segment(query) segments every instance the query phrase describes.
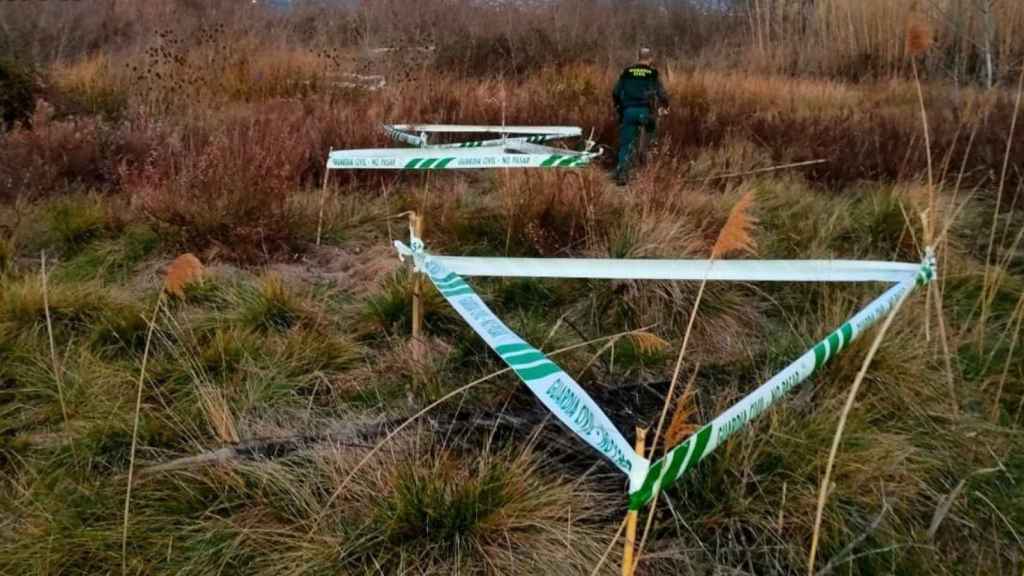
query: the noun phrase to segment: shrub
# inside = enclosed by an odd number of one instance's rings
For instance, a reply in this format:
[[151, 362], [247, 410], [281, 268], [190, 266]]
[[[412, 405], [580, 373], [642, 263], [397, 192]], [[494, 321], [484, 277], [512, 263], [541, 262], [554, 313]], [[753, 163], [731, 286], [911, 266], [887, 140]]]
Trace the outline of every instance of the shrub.
[[436, 67], [443, 71], [476, 78], [499, 76], [520, 76], [551, 66], [592, 61], [599, 45], [598, 37], [582, 36], [569, 43], [555, 33], [540, 27], [526, 27], [513, 33], [495, 34], [461, 34], [445, 35], [437, 46]]
[[67, 251], [72, 251], [81, 247], [112, 227], [112, 217], [102, 199], [92, 194], [92, 196], [70, 197], [60, 199], [47, 206], [45, 212], [46, 223], [53, 240], [51, 244]]
[[127, 106], [130, 85], [118, 65], [107, 54], [98, 54], [70, 64], [56, 67], [53, 74], [53, 85], [56, 98], [55, 103], [62, 114], [80, 114], [97, 115], [112, 119], [120, 117]]
[[[600, 495], [590, 491], [585, 483], [551, 475], [544, 464], [544, 456], [526, 449], [477, 454], [428, 445], [417, 454], [397, 454], [383, 462], [372, 478], [360, 476], [351, 492], [377, 495], [369, 529], [383, 537], [368, 539], [365, 546], [350, 545], [346, 560], [357, 566], [382, 562], [416, 564], [426, 573], [448, 569], [476, 573], [484, 570], [502, 573], [538, 573], [555, 562], [563, 574], [590, 574], [603, 539], [596, 521], [601, 516]], [[346, 494], [347, 506], [365, 510], [365, 503], [351, 501], [352, 495]]]
[[0, 236], [0, 280], [13, 271], [15, 266], [16, 246], [13, 238], [9, 238]]
[[285, 332], [300, 322], [305, 314], [304, 305], [295, 294], [285, 286], [279, 275], [269, 275], [262, 279], [258, 291], [243, 292], [238, 313], [240, 325], [247, 329], [262, 333], [271, 332]]
[[13, 128], [19, 124], [25, 127], [30, 127], [33, 113], [35, 109], [35, 93], [36, 86], [31, 73], [15, 61], [0, 57], [0, 127], [6, 130]]
[[89, 334], [106, 341], [117, 338], [120, 331], [130, 340], [134, 339], [145, 323], [137, 321], [140, 311], [139, 307], [119, 294], [113, 294], [103, 291], [97, 284], [69, 283], [50, 283], [45, 301], [40, 277], [32, 275], [5, 283], [0, 290], [0, 327], [6, 324], [15, 332], [23, 331], [27, 333], [47, 330], [46, 306], [48, 302], [50, 318], [55, 334], [76, 337]]
[[142, 167], [125, 172], [124, 185], [133, 202], [157, 223], [174, 231], [188, 248], [198, 250], [214, 246], [222, 255], [244, 261], [264, 260], [267, 256], [301, 248], [296, 241], [303, 229], [296, 207], [288, 198], [302, 191], [304, 185], [322, 178], [325, 156], [329, 147], [344, 143], [346, 129], [354, 134], [346, 139], [358, 141], [359, 135], [376, 132], [375, 128], [353, 120], [359, 112], [346, 108], [336, 113], [327, 102], [273, 101], [254, 105], [237, 105], [218, 115], [196, 118], [179, 127], [171, 142]]
[[82, 189], [91, 189], [104, 192], [116, 189], [120, 185], [122, 172], [140, 164], [166, 135], [162, 135], [156, 123], [147, 123], [111, 125], [93, 117], [55, 120], [38, 113], [32, 130], [18, 129], [0, 136], [0, 147], [4, 152], [0, 157], [0, 203], [18, 199], [34, 199], [62, 195]]
[[[391, 336], [408, 334], [412, 324], [411, 305], [413, 279], [406, 269], [400, 269], [382, 282], [379, 292], [369, 297], [361, 314], [361, 319], [367, 330]], [[450, 308], [439, 293], [428, 281], [424, 280], [421, 302], [424, 307], [424, 318], [427, 329], [445, 327], [447, 318], [451, 315]]]

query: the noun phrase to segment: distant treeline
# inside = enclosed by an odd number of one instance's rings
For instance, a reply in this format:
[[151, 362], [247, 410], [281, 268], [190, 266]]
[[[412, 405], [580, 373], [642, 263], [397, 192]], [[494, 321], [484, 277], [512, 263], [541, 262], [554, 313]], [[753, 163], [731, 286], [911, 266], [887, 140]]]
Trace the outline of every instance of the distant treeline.
[[215, 22], [234, 34], [326, 50], [352, 48], [434, 48], [432, 64], [469, 75], [512, 75], [546, 65], [580, 61], [621, 64], [641, 43], [657, 49], [662, 59], [671, 59], [681, 66], [749, 69], [764, 72], [835, 77], [851, 80], [884, 78], [908, 73], [904, 37], [905, 21], [914, 9], [932, 26], [936, 44], [925, 58], [924, 68], [932, 79], [989, 86], [1011, 84], [1024, 60], [1024, 3], [1017, 0], [754, 0], [406, 0], [339, 1], [329, 0], [293, 0], [287, 4], [241, 0], [92, 0], [88, 2], [45, 1], [0, 3], [0, 54], [39, 66], [101, 51], [129, 50], [148, 45], [157, 32], [170, 28], [180, 35]]

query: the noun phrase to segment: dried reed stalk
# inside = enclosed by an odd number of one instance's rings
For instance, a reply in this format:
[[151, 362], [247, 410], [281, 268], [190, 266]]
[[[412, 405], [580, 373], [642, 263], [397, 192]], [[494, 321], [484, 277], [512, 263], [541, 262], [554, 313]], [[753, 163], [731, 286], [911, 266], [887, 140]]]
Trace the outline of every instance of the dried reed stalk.
[[64, 422], [65, 434], [69, 434], [69, 418], [63, 388], [63, 372], [57, 357], [53, 332], [48, 296], [48, 279], [46, 265], [46, 256], [44, 251], [41, 255], [41, 278], [44, 307], [52, 366], [57, 387], [59, 401]]
[[810, 553], [808, 561], [808, 576], [814, 576], [814, 571], [824, 509], [829, 491], [833, 468], [847, 420], [858, 392], [866, 373], [894, 319], [907, 298], [906, 295], [893, 306], [872, 343], [868, 353], [864, 360], [851, 388], [841, 413], [838, 425], [834, 436], [826, 466], [825, 473], [820, 486]]
[[[734, 206], [711, 251], [711, 262], [715, 260], [736, 252], [748, 252], [755, 253], [756, 243], [751, 234], [753, 227], [758, 221], [751, 213], [754, 202], [753, 190], [746, 192]], [[657, 425], [649, 456], [652, 458], [660, 440], [661, 434], [678, 379], [695, 320], [707, 283], [707, 276], [702, 281], [689, 318], [675, 366], [672, 380]], [[632, 569], [634, 573], [641, 559], [651, 528], [657, 504], [657, 492], [650, 508]], [[692, 393], [690, 388], [696, 378], [696, 370], [682, 395], [683, 399]]]
[[129, 456], [129, 466], [123, 514], [122, 539], [122, 574], [127, 575], [127, 544], [130, 514], [130, 504], [134, 474], [142, 393], [153, 335], [156, 325], [157, 317], [168, 293], [184, 298], [184, 287], [203, 276], [203, 266], [193, 254], [184, 254], [175, 259], [165, 272], [164, 289], [158, 297], [149, 321], [137, 385], [131, 444]]

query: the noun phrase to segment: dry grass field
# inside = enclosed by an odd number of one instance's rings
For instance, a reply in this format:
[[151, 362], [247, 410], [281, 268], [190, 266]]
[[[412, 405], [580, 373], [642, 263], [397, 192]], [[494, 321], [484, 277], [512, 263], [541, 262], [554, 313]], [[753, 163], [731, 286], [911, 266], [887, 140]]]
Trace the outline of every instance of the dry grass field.
[[[749, 198], [756, 258], [920, 261], [929, 226], [940, 232], [938, 290], [905, 303], [867, 369], [835, 458], [816, 554], [818, 574], [1024, 574], [1024, 120], [1021, 116], [1024, 8], [1010, 1], [884, 2], [880, 1], [590, 2], [293, 2], [291, 7], [233, 2], [96, 0], [0, 3], [0, 507], [0, 574], [619, 574], [623, 548], [612, 542], [627, 507], [623, 477], [556, 422], [432, 287], [424, 291], [425, 343], [414, 353], [410, 300], [414, 278], [390, 243], [407, 237], [405, 211], [424, 215], [428, 249], [448, 255], [706, 259], [739, 198]], [[472, 286], [514, 331], [548, 353], [598, 401], [629, 439], [635, 426], [655, 427], [664, 402], [681, 408], [676, 431], [707, 422], [813, 345], [881, 292], [881, 285], [708, 283], [696, 308], [698, 282], [472, 279]], [[870, 334], [715, 452], [660, 498], [637, 574], [806, 574], [821, 484], [840, 413], [872, 342]], [[327, 191], [322, 244], [315, 243], [325, 161], [329, 149], [394, 146], [378, 128], [385, 122], [577, 125], [609, 150], [592, 167], [570, 171], [335, 172]], [[618, 136], [610, 89], [640, 42], [654, 47], [673, 104], [654, 151], [625, 189], [609, 179]], [[693, 392], [684, 399], [669, 396], [677, 355], [691, 317], [694, 325], [679, 377]], [[423, 408], [470, 384], [395, 434], [390, 433]], [[905, 42], [908, 17], [929, 37]], [[360, 79], [374, 74], [387, 80], [379, 89]], [[202, 264], [171, 264], [185, 252]]]

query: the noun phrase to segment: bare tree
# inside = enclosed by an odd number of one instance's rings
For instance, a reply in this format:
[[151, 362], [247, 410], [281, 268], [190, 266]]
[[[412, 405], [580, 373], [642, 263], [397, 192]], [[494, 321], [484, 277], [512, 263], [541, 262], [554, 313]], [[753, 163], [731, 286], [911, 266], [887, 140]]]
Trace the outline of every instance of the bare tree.
[[975, 0], [974, 3], [979, 15], [981, 40], [980, 44], [982, 53], [982, 58], [985, 65], [985, 78], [987, 87], [990, 89], [995, 86], [995, 64], [993, 54], [993, 48], [995, 44], [996, 28], [996, 23], [994, 15], [994, 4], [997, 0]]

